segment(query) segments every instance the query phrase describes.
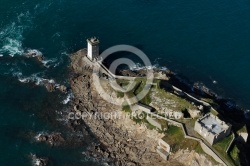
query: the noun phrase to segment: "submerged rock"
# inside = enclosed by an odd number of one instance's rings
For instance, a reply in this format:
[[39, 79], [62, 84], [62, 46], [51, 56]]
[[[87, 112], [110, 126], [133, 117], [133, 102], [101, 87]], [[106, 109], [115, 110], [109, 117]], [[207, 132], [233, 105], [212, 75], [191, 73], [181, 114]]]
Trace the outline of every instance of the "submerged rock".
[[24, 55], [25, 57], [30, 58], [35, 58], [39, 61], [41, 62], [45, 60], [45, 59], [41, 52], [37, 50], [33, 50], [29, 49], [31, 50], [27, 50], [26, 54], [25, 52]]
[[39, 157], [33, 154], [31, 154], [31, 156], [32, 162], [34, 166], [47, 166], [48, 164], [49, 159], [46, 157]]
[[60, 91], [64, 93], [67, 93], [67, 87], [63, 85], [60, 85], [59, 88]]
[[51, 82], [46, 80], [42, 82], [44, 83], [44, 85], [48, 91], [48, 92], [52, 92], [56, 90], [55, 89], [56, 87], [54, 82]]
[[57, 146], [62, 145], [65, 141], [66, 140], [62, 137], [61, 133], [53, 133], [49, 134], [40, 134], [36, 136], [36, 140], [39, 142], [45, 142], [51, 145], [52, 146]]

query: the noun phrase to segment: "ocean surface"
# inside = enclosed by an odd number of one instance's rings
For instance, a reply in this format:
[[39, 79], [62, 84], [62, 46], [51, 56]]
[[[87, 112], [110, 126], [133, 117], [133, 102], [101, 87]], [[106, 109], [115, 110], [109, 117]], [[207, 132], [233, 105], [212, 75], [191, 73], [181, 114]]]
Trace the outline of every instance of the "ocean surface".
[[[39, 85], [41, 79], [52, 79], [61, 84], [67, 84], [69, 57], [70, 53], [86, 47], [86, 39], [94, 35], [101, 40], [101, 50], [119, 44], [126, 44], [133, 45], [144, 51], [154, 65], [166, 67], [185, 76], [195, 82], [202, 82], [221, 96], [235, 100], [238, 104], [247, 109], [250, 108], [250, 22], [250, 1], [242, 0], [235, 1], [219, 0], [214, 1], [208, 0], [197, 1], [193, 0], [122, 0], [118, 1], [84, 0], [0, 0], [0, 129], [0, 165], [31, 165], [29, 155], [34, 154], [50, 158], [54, 165], [62, 166], [67, 164], [78, 165], [96, 165], [98, 164], [83, 157], [81, 153], [85, 151], [87, 146], [56, 148], [34, 141], [33, 135], [38, 133], [58, 131], [69, 135], [63, 128], [62, 122], [58, 118], [60, 114], [67, 106], [62, 102], [68, 97], [59, 93], [48, 93], [45, 88]], [[42, 65], [33, 59], [24, 58], [23, 54], [32, 50], [40, 51], [46, 59]], [[33, 80], [37, 84], [23, 83], [28, 80]], [[86, 140], [91, 138], [85, 136]]]

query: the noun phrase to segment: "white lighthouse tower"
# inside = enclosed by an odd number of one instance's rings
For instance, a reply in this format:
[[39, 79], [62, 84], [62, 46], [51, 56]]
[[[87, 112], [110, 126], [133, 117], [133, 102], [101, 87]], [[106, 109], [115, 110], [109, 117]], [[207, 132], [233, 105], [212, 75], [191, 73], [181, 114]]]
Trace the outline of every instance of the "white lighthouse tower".
[[92, 37], [92, 38], [87, 39], [88, 46], [87, 51], [87, 57], [92, 61], [99, 56], [99, 41], [96, 37]]

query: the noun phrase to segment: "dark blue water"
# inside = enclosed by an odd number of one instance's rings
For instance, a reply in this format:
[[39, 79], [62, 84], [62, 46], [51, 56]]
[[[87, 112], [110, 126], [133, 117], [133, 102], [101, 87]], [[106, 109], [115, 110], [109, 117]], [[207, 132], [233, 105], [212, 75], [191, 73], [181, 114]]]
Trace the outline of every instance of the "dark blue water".
[[[32, 76], [41, 78], [52, 79], [60, 83], [64, 83], [67, 76], [68, 54], [86, 46], [86, 37], [97, 36], [101, 41], [101, 49], [103, 50], [111, 46], [119, 44], [126, 44], [135, 45], [146, 53], [153, 63], [158, 60], [159, 65], [167, 67], [186, 76], [193, 81], [201, 81], [220, 95], [234, 99], [240, 105], [250, 109], [250, 79], [249, 75], [250, 69], [250, 2], [245, 0], [234, 1], [222, 0], [212, 1], [204, 0], [200, 1], [166, 0], [126, 0], [119, 1], [111, 0], [107, 1], [95, 0], [91, 1], [77, 0], [68, 1], [64, 0], [45, 0], [41, 1], [35, 0], [0, 0], [0, 55], [0, 105], [1, 116], [0, 121], [0, 140], [1, 154], [0, 161], [4, 165], [28, 165], [30, 161], [27, 156], [31, 153], [49, 157], [53, 160], [55, 165], [70, 163], [84, 164], [80, 154], [86, 147], [72, 148], [51, 148], [43, 144], [34, 143], [27, 135], [31, 132], [38, 133], [42, 131], [51, 131], [60, 130], [60, 126], [55, 125], [56, 115], [47, 113], [62, 110], [65, 106], [59, 103], [67, 97], [60, 94], [48, 94], [43, 87], [21, 83], [18, 79]], [[29, 49], [35, 49], [41, 51], [49, 62], [44, 66], [31, 59], [25, 59], [20, 56]], [[218, 84], [213, 84], [214, 79]]]

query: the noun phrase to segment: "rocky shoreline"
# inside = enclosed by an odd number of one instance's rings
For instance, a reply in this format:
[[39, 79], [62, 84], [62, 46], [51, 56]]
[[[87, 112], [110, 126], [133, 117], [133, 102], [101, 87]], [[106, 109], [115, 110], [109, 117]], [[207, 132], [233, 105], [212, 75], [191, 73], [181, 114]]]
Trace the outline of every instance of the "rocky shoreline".
[[[80, 116], [87, 113], [88, 117], [75, 119], [73, 118], [68, 121], [74, 131], [81, 130], [82, 126], [87, 126], [87, 131], [91, 133], [96, 141], [96, 145], [89, 146], [89, 150], [84, 154], [99, 159], [99, 162], [110, 165], [152, 165], [185, 165], [183, 161], [187, 162], [187, 160], [202, 165], [198, 156], [193, 154], [196, 153], [188, 150], [185, 152], [187, 158], [179, 160], [180, 157], [174, 155], [167, 161], [161, 158], [156, 151], [157, 146], [159, 137], [160, 139], [164, 135], [155, 130], [150, 130], [143, 124], [138, 124], [129, 118], [125, 118], [121, 119], [117, 118], [102, 118], [104, 117], [90, 118], [89, 116], [95, 117], [99, 113], [109, 113], [114, 111], [123, 117], [126, 117], [126, 113], [123, 111], [121, 106], [114, 105], [104, 100], [92, 84], [93, 83], [92, 76], [93, 68], [82, 60], [86, 54], [86, 50], [81, 50], [71, 55], [71, 61], [70, 68], [72, 72], [72, 76], [70, 79], [71, 88], [74, 95], [73, 101], [71, 103], [71, 109], [70, 113], [80, 115]], [[211, 163], [207, 160], [202, 160], [203, 164], [211, 165]], [[109, 94], [113, 94], [111, 90]]]
[[[90, 147], [90, 154], [97, 158], [103, 158], [110, 165], [166, 165], [167, 162], [162, 160], [155, 150], [157, 145], [157, 141], [162, 135], [153, 130], [151, 131], [147, 130], [145, 126], [141, 126], [129, 119], [123, 119], [122, 123], [120, 119], [92, 118], [84, 118], [86, 119], [71, 120], [71, 124], [75, 127], [84, 123], [96, 137], [98, 141], [97, 145], [93, 147]], [[79, 51], [71, 56], [71, 68], [74, 74], [74, 75], [71, 79], [71, 86], [74, 97], [72, 104], [72, 112], [81, 112], [86, 111], [93, 115], [97, 112], [107, 113], [112, 110], [117, 111], [121, 111], [121, 107], [113, 105], [102, 99], [92, 85], [92, 68], [86, 64], [81, 60], [84, 55]]]

